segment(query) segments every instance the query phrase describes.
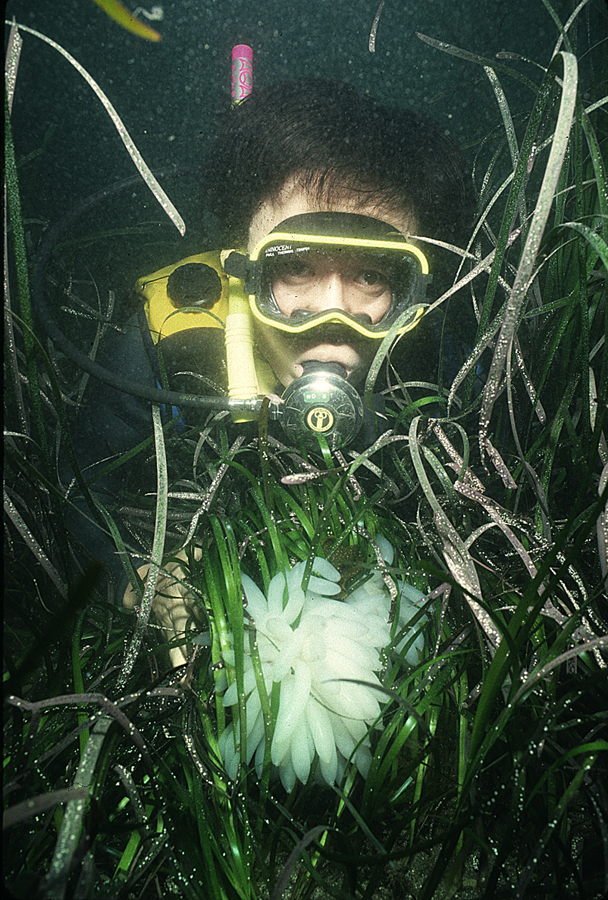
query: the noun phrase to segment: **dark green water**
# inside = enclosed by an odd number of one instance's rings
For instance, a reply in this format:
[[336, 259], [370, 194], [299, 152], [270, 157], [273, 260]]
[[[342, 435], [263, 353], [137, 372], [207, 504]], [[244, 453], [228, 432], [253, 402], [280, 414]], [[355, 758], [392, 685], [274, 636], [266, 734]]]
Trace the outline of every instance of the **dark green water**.
[[[6, 15], [53, 38], [75, 57], [107, 92], [148, 164], [154, 169], [174, 163], [202, 161], [220, 111], [229, 103], [230, 51], [233, 44], [248, 41], [254, 49], [254, 84], [266, 84], [297, 77], [322, 76], [345, 80], [383, 100], [418, 109], [436, 118], [466, 149], [472, 163], [482, 137], [500, 125], [500, 116], [491, 87], [481, 67], [433, 49], [416, 38], [416, 31], [492, 58], [500, 50], [513, 50], [546, 66], [558, 34], [541, 0], [417, 0], [387, 0], [378, 23], [375, 52], [369, 53], [369, 35], [378, 5], [377, 0], [286, 2], [282, 0], [170, 0], [162, 4], [164, 19], [153, 23], [163, 35], [160, 45], [141, 40], [124, 31], [90, 0], [14, 0], [7, 5]], [[134, 173], [134, 168], [100, 102], [74, 69], [59, 54], [33, 36], [25, 35], [18, 77], [13, 118], [18, 159], [44, 147], [44, 151], [20, 167], [25, 215], [30, 219], [53, 222], [81, 198]], [[174, 198], [192, 230], [198, 228], [198, 210], [191, 187], [182, 187]], [[510, 103], [530, 109], [529, 91], [507, 78]], [[538, 70], [522, 64], [522, 71], [538, 80]], [[136, 0], [127, 0], [126, 6], [136, 10]], [[36, 223], [29, 226], [35, 242]]]

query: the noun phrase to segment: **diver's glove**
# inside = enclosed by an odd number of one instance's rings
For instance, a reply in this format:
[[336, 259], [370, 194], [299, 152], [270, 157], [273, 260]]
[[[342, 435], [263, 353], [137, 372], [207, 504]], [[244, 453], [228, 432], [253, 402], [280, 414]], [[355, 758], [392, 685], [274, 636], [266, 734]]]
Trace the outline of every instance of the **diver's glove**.
[[[152, 611], [155, 618], [165, 633], [167, 640], [173, 645], [168, 650], [173, 668], [187, 664], [186, 647], [186, 628], [188, 620], [196, 616], [196, 605], [192, 594], [184, 582], [189, 572], [186, 552], [182, 550], [163, 566], [163, 572], [158, 579], [155, 596], [152, 603]], [[130, 584], [123, 597], [123, 607], [133, 609], [140, 605], [140, 596]], [[137, 572], [144, 582], [148, 574], [149, 563], [139, 567]], [[195, 559], [200, 559], [202, 554], [199, 548], [194, 548]]]

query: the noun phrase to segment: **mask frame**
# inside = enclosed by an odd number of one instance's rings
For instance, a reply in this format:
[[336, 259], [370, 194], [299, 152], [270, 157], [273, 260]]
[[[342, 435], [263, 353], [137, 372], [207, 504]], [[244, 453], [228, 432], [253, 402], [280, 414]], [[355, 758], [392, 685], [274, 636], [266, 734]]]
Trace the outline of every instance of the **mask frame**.
[[[227, 257], [223, 266], [227, 272], [243, 279], [245, 292], [248, 296], [252, 315], [263, 324], [287, 333], [299, 334], [328, 323], [337, 323], [348, 326], [363, 337], [377, 340], [385, 337], [396, 320], [409, 309], [412, 316], [404, 318], [397, 334], [402, 334], [414, 328], [424, 313], [426, 290], [431, 278], [428, 262], [423, 252], [392, 226], [378, 219], [354, 213], [334, 212], [312, 212], [291, 217], [278, 224], [247, 256], [232, 251]], [[365, 315], [352, 315], [339, 309], [329, 309], [300, 318], [288, 317], [281, 312], [272, 292], [272, 269], [281, 258], [314, 252], [336, 255], [345, 250], [356, 257], [360, 254], [368, 260], [380, 259], [380, 265], [405, 274], [404, 284], [395, 288], [391, 283], [391, 306], [379, 322], [372, 324]]]

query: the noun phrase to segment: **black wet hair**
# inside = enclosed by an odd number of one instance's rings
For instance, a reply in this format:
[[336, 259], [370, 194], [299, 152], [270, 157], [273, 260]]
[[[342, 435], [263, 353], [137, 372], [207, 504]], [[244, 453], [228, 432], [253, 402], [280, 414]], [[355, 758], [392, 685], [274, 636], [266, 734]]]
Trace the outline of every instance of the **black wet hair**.
[[316, 79], [290, 82], [256, 90], [244, 101], [230, 111], [210, 154], [205, 179], [206, 204], [218, 221], [222, 246], [245, 246], [251, 219], [262, 203], [276, 196], [292, 177], [316, 198], [328, 202], [344, 196], [361, 197], [362, 204], [376, 204], [397, 212], [415, 216], [418, 234], [464, 246], [470, 233], [476, 209], [476, 198], [472, 179], [459, 149], [439, 125], [421, 114], [394, 106], [385, 106], [347, 84]]

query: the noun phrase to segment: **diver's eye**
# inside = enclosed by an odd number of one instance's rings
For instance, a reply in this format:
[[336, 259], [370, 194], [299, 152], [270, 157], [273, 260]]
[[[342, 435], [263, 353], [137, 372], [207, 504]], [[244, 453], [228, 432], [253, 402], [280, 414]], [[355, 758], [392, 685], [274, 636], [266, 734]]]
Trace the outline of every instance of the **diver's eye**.
[[356, 280], [367, 286], [371, 286], [388, 285], [388, 279], [382, 272], [375, 270], [364, 270], [357, 276]]
[[273, 268], [273, 279], [288, 283], [292, 283], [309, 277], [313, 274], [311, 264], [302, 258], [294, 255], [295, 256], [286, 257], [277, 261]]
[[354, 274], [353, 281], [356, 288], [362, 293], [366, 295], [375, 297], [386, 293], [390, 293], [391, 289], [391, 281], [386, 272], [376, 269], [361, 269], [361, 270]]

